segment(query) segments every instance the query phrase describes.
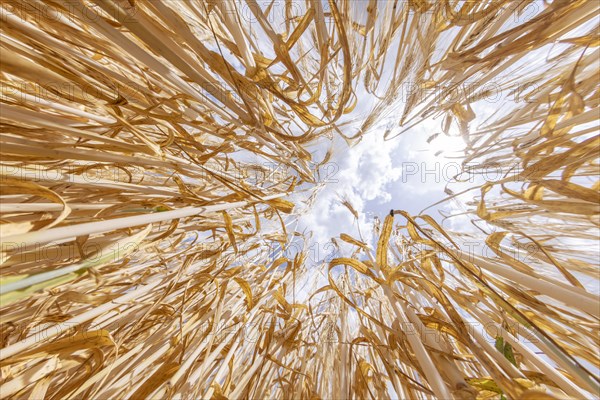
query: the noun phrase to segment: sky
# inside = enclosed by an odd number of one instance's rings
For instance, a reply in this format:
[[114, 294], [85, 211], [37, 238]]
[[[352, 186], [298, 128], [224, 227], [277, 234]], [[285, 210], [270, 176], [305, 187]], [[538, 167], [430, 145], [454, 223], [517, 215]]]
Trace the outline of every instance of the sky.
[[[396, 101], [388, 106], [388, 111], [366, 132], [358, 143], [350, 148], [342, 138], [334, 138], [333, 146], [334, 152], [327, 169], [324, 184], [311, 208], [300, 219], [297, 231], [313, 231], [312, 240], [323, 248], [331, 239], [345, 233], [358, 238], [358, 231], [352, 215], [340, 200], [347, 199], [358, 212], [363, 236], [368, 239], [375, 218], [383, 219], [391, 209], [401, 209], [415, 216], [428, 207], [448, 197], [445, 188], [459, 171], [464, 160], [464, 143], [457, 126], [453, 122], [447, 135], [442, 133], [443, 116], [430, 118], [415, 126], [406, 129], [398, 125], [398, 116], [405, 106], [402, 94]], [[474, 227], [466, 215], [447, 219], [440, 214], [458, 214], [474, 209], [473, 205], [467, 206], [480, 192], [476, 190], [468, 192], [453, 199], [427, 209], [425, 213], [436, 219], [443, 228], [458, 231], [473, 231]], [[563, 45], [551, 43], [537, 50], [515, 63], [495, 78], [499, 82], [503, 82], [514, 74], [533, 69], [542, 72], [551, 67], [549, 61], [559, 54]], [[470, 105], [477, 116], [470, 124], [472, 131], [485, 122], [487, 118], [499, 110], [503, 113], [514, 107], [515, 94], [500, 90], [496, 97], [483, 99]], [[365, 117], [374, 107], [373, 96], [365, 92], [364, 85], [358, 84], [356, 90], [359, 101], [354, 113]], [[503, 171], [488, 169], [485, 176], [469, 178], [469, 182], [459, 188], [476, 187], [481, 185], [482, 180], [493, 181], [500, 179]], [[582, 34], [590, 29], [589, 23], [570, 35]], [[384, 83], [391, 70], [385, 65], [381, 79]], [[356, 126], [346, 126], [346, 134], [351, 135], [356, 132]], [[323, 144], [317, 144], [314, 154], [324, 153]], [[449, 187], [457, 193], [457, 187], [455, 183]], [[385, 132], [390, 139], [386, 141], [384, 137]], [[441, 40], [442, 47], [446, 44]]]
[[348, 200], [358, 213], [360, 226], [367, 229], [371, 229], [375, 216], [382, 220], [392, 209], [400, 209], [416, 215], [427, 206], [448, 196], [443, 191], [449, 177], [455, 174], [460, 160], [449, 160], [443, 155], [435, 155], [441, 148], [459, 150], [463, 145], [461, 137], [439, 137], [440, 141], [434, 140], [431, 146], [425, 143], [437, 121], [432, 121], [391, 140], [385, 141], [383, 137], [383, 127], [376, 127], [356, 145], [349, 148], [343, 140], [338, 140], [334, 144], [335, 151], [330, 162], [333, 166], [327, 169], [332, 172], [325, 177], [326, 183], [318, 194], [312, 209], [301, 217], [298, 230], [312, 230], [315, 243], [327, 243], [330, 238], [345, 233], [359, 237], [353, 214], [342, 204], [341, 199]]
[[[325, 138], [307, 149], [313, 154], [313, 161], [318, 162], [329, 148], [333, 147], [333, 156], [321, 169], [318, 192], [311, 206], [302, 206], [302, 196], [292, 198], [300, 215], [297, 221], [290, 217], [294, 231], [310, 234], [308, 260], [316, 265], [331, 258], [334, 249], [330, 240], [344, 233], [373, 244], [372, 229], [376, 220], [382, 221], [391, 209], [403, 210], [413, 215], [448, 197], [446, 186], [459, 169], [464, 157], [460, 154], [465, 145], [456, 126], [452, 123], [448, 135], [440, 134], [430, 141], [432, 136], [442, 131], [443, 116], [430, 118], [406, 130], [398, 124], [405, 96], [401, 94], [363, 135], [361, 139], [351, 147], [337, 134], [331, 141]], [[459, 214], [475, 207], [467, 204], [479, 195], [479, 191], [472, 191], [427, 209], [425, 213], [436, 219], [443, 228], [463, 232], [475, 230], [469, 216], [463, 216], [447, 219], [440, 214]], [[495, 78], [500, 83], [525, 70], [542, 72], [551, 65], [551, 60], [560, 53], [562, 44], [551, 43], [516, 62]], [[378, 100], [366, 91], [360, 79], [354, 89], [359, 102], [350, 115], [356, 120], [351, 124], [340, 123], [340, 130], [351, 137], [365, 118], [372, 112]], [[485, 99], [471, 105], [477, 117], [471, 124], [473, 130], [504, 105], [514, 106], [509, 94], [500, 92], [498, 99]], [[381, 88], [386, 89], [396, 57], [391, 53], [381, 71]], [[442, 55], [456, 33], [450, 29], [441, 38], [435, 51]], [[504, 30], [524, 21], [529, 13], [507, 21]], [[358, 224], [348, 209], [341, 203], [346, 199], [359, 214]], [[276, 23], [285, 13], [275, 7], [272, 11], [272, 23]], [[589, 23], [569, 35], [583, 34], [591, 28]], [[485, 179], [495, 180], [500, 178], [500, 173], [492, 171]], [[468, 186], [478, 187], [482, 180], [474, 180]], [[389, 49], [398, 48], [396, 38]], [[266, 45], [265, 56], [272, 56]], [[240, 63], [236, 63], [232, 60], [236, 68], [243, 68]], [[257, 36], [261, 39], [261, 30], [257, 29]], [[352, 3], [357, 7], [364, 7], [359, 3]], [[390, 140], [383, 139], [386, 132]], [[452, 190], [457, 191], [454, 184]]]

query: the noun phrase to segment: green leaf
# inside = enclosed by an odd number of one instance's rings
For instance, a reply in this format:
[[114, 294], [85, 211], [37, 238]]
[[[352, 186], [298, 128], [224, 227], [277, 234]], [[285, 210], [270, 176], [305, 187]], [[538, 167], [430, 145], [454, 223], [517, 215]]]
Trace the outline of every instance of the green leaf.
[[503, 337], [499, 336], [497, 336], [495, 342], [495, 348], [502, 353], [509, 362], [518, 367], [514, 354], [512, 346], [508, 343], [504, 343]]

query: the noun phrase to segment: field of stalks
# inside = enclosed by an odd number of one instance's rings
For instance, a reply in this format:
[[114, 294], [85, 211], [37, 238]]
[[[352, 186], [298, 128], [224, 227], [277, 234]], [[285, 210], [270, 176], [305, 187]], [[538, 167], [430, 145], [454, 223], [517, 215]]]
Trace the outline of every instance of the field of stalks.
[[[471, 399], [592, 399], [600, 397], [599, 204], [600, 3], [595, 0], [205, 0], [1, 0], [0, 271], [0, 399]], [[473, 230], [450, 230], [437, 212], [410, 215], [399, 204], [382, 216], [373, 241], [349, 231], [333, 238], [340, 250], [334, 259], [309, 264], [305, 247], [293, 252], [285, 250], [308, 234], [294, 229], [324, 185], [317, 172], [334, 156], [373, 134], [391, 142], [434, 119], [438, 122], [428, 141], [455, 131], [466, 144], [460, 162], [479, 167], [464, 169], [443, 191], [449, 200], [460, 198]], [[494, 165], [502, 167], [506, 175], [464, 189], [463, 183]], [[511, 100], [481, 107], [493, 90], [510, 95]], [[489, 252], [468, 253], [460, 244], [466, 241], [481, 243]], [[358, 225], [359, 213], [349, 201], [341, 200]], [[392, 117], [392, 128], [382, 131], [377, 122]], [[399, 94], [408, 82], [413, 89], [406, 97]], [[299, 297], [299, 281], [311, 290]], [[368, 96], [372, 107], [360, 104]]]

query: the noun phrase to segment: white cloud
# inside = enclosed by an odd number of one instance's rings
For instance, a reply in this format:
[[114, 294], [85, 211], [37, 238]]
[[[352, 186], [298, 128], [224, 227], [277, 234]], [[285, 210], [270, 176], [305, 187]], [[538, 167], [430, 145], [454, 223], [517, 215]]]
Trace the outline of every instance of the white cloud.
[[[367, 201], [387, 202], [392, 199], [387, 186], [400, 178], [402, 169], [393, 162], [393, 154], [399, 145], [398, 141], [390, 142], [384, 142], [382, 136], [372, 132], [364, 137], [356, 146], [349, 148], [340, 140], [337, 144], [338, 152], [334, 154], [331, 161], [336, 167], [336, 173], [328, 175], [328, 181], [319, 193], [311, 210], [305, 215], [301, 217], [299, 227], [313, 230], [313, 240], [322, 246], [328, 242], [330, 238], [345, 232], [358, 237], [353, 215], [340, 201], [341, 197], [347, 199], [359, 213], [359, 221], [361, 228], [369, 230], [372, 223], [365, 206]], [[370, 235], [367, 230], [363, 235]]]

